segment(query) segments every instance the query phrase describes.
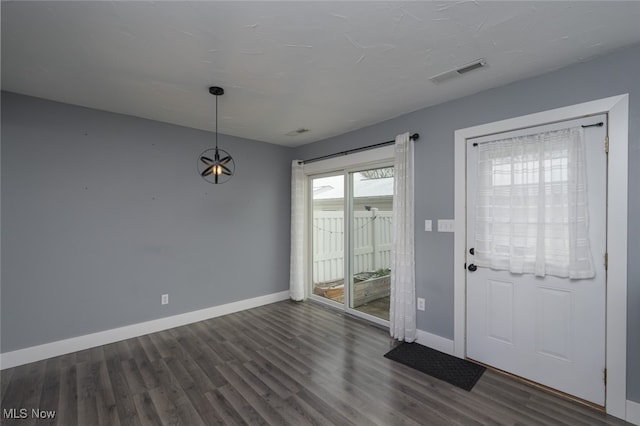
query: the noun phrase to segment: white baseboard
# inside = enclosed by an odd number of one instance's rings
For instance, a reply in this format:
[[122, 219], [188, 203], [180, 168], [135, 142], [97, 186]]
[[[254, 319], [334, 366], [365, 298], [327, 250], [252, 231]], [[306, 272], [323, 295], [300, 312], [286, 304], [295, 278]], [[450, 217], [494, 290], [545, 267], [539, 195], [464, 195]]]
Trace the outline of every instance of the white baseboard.
[[0, 354], [0, 370], [42, 360], [111, 343], [197, 322], [288, 299], [289, 291], [280, 292], [239, 301], [195, 311], [104, 331], [53, 342], [5, 353]]
[[628, 400], [626, 402], [626, 421], [632, 424], [636, 425], [640, 425], [640, 403]]
[[443, 337], [420, 330], [417, 330], [417, 338], [416, 343], [420, 344], [450, 355], [455, 356], [454, 351], [454, 341]]

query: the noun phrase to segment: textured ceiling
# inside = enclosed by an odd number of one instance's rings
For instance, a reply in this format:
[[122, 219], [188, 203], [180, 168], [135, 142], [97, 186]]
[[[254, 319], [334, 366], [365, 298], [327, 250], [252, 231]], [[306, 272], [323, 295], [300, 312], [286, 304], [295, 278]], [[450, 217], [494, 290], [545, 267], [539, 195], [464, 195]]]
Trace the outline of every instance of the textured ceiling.
[[[291, 146], [312, 142], [383, 121], [415, 110], [579, 62], [640, 41], [640, 2], [595, 1], [591, 2], [497, 2], [479, 1], [429, 2], [184, 2], [2, 1], [2, 89], [29, 95], [201, 129], [213, 130], [215, 98], [207, 92], [210, 85], [221, 85], [227, 93], [219, 99], [219, 133]], [[428, 78], [484, 57], [489, 66], [438, 85]], [[310, 130], [299, 135], [294, 131], [302, 127]]]

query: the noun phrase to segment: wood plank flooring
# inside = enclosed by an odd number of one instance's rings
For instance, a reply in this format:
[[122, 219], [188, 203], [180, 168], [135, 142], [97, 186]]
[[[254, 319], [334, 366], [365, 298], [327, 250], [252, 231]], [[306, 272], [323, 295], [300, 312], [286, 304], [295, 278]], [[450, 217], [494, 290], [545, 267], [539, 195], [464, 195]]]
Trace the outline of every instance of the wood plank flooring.
[[[387, 331], [317, 304], [285, 301], [177, 328], [5, 370], [1, 374], [3, 425], [216, 425], [449, 425], [453, 424], [566, 425], [625, 424], [619, 420], [596, 410], [533, 387], [492, 371], [486, 371], [470, 393], [382, 357], [393, 345]], [[31, 409], [55, 412], [55, 419], [36, 419]], [[26, 409], [25, 419], [8, 418], [21, 416]]]

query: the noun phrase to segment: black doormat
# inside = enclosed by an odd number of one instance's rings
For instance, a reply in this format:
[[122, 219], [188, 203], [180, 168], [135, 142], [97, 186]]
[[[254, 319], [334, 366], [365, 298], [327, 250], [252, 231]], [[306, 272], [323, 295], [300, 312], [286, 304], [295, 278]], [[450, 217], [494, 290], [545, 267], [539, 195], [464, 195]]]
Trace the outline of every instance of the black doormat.
[[481, 376], [485, 370], [485, 367], [462, 359], [457, 358], [441, 352], [416, 343], [402, 343], [384, 355], [385, 357], [403, 364], [459, 387], [465, 390], [470, 391]]

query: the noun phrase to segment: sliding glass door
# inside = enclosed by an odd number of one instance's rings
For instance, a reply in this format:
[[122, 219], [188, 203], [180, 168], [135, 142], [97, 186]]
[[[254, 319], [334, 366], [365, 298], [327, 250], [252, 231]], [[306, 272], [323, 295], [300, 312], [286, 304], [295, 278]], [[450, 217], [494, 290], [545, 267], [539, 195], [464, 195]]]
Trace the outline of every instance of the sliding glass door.
[[311, 178], [311, 265], [311, 294], [328, 303], [340, 306], [356, 315], [369, 317], [378, 322], [389, 321], [391, 230], [393, 191], [393, 167], [379, 167], [365, 170], [347, 170]]
[[340, 303], [344, 303], [345, 297], [345, 254], [344, 249], [345, 239], [344, 200], [344, 174], [340, 174], [312, 178], [311, 238], [312, 242], [312, 285], [311, 294]]
[[350, 217], [351, 231], [350, 295], [349, 308], [389, 321], [390, 286], [391, 228], [393, 196], [393, 167], [387, 167], [349, 173], [351, 188]]

